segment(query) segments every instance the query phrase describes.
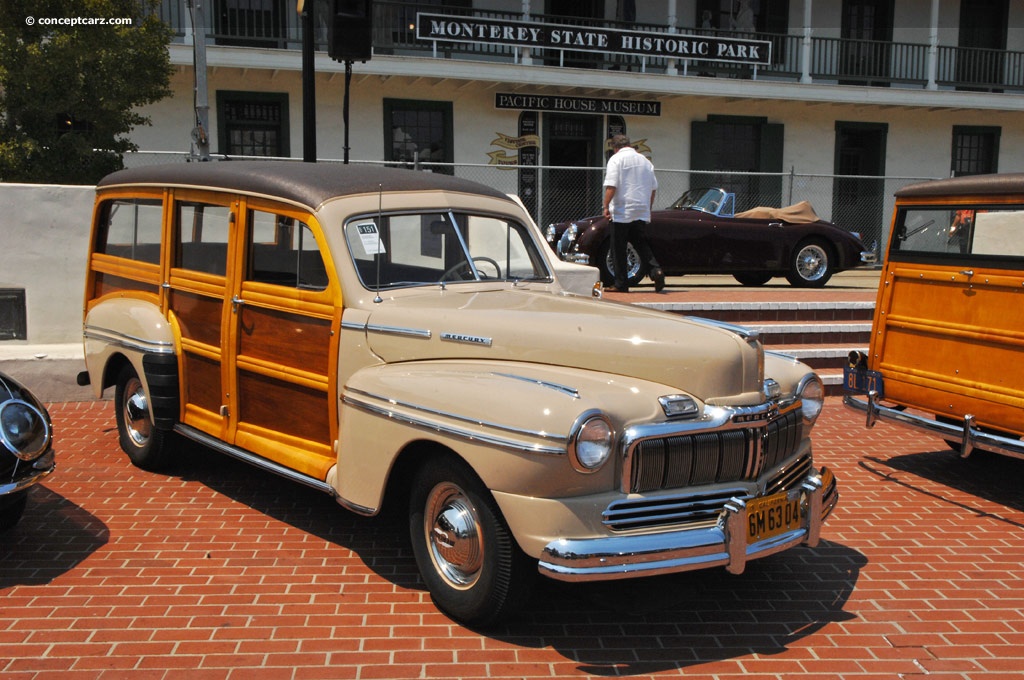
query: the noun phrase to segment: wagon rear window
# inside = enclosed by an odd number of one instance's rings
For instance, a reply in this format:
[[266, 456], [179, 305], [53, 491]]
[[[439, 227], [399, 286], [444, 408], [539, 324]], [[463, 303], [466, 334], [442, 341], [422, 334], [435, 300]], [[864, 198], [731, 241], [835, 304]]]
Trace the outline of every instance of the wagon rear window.
[[148, 263], [159, 264], [162, 226], [162, 203], [158, 200], [121, 199], [104, 202], [101, 212], [102, 216], [97, 237], [96, 252]]
[[985, 261], [1012, 260], [1024, 257], [1024, 206], [945, 206], [903, 208], [898, 211], [891, 254], [896, 257], [903, 255], [928, 258], [943, 257], [962, 259], [969, 256]]

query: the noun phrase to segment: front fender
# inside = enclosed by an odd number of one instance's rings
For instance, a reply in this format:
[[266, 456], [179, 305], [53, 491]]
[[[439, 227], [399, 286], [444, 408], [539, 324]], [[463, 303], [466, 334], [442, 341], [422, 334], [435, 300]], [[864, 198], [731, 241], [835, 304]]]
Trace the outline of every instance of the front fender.
[[454, 360], [400, 363], [366, 368], [354, 374], [343, 388], [337, 473], [334, 486], [345, 503], [373, 511], [379, 508], [389, 474], [400, 454], [415, 443], [427, 441], [447, 448], [463, 458], [491, 491], [551, 498], [585, 495], [616, 488], [618, 471], [614, 454], [600, 470], [586, 475], [573, 469], [567, 450], [574, 424], [585, 411], [598, 410], [608, 416], [618, 436], [633, 422], [657, 420], [660, 410], [656, 397], [668, 393], [667, 387], [622, 376], [519, 362], [470, 362]]

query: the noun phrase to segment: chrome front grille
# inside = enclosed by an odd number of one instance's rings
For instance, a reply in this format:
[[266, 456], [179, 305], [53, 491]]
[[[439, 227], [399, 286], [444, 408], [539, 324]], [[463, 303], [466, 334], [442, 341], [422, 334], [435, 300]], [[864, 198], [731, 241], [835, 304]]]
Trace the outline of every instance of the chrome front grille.
[[[726, 503], [732, 498], [748, 499], [752, 497], [749, 487], [736, 486], [709, 490], [696, 489], [685, 493], [643, 498], [630, 498], [612, 502], [603, 513], [603, 523], [614, 531], [625, 531], [683, 524], [711, 523], [717, 521]], [[764, 495], [797, 488], [811, 472], [812, 464], [810, 455], [804, 455], [775, 470], [765, 482]]]
[[646, 438], [635, 441], [627, 457], [627, 469], [630, 493], [638, 493], [716, 483], [725, 483], [755, 480], [763, 471], [774, 467], [795, 453], [803, 436], [802, 409], [793, 409], [770, 421], [746, 428], [724, 429]]

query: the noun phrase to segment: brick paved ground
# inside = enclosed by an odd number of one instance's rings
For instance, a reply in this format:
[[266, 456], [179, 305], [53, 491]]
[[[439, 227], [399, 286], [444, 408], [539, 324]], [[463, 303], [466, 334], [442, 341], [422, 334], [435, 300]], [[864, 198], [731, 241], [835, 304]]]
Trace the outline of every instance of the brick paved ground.
[[0, 538], [0, 674], [6, 680], [129, 678], [571, 678], [607, 676], [713, 678], [864, 678], [981, 679], [1019, 678], [1024, 666], [1024, 461], [982, 456], [960, 461], [940, 443], [880, 426], [869, 433], [832, 398], [817, 429], [817, 459], [835, 468], [842, 484], [841, 502], [816, 550], [803, 548], [753, 563], [740, 578], [715, 571], [601, 585], [570, 585], [544, 582], [526, 614], [511, 625], [485, 634], [459, 627], [437, 612], [422, 589], [398, 518], [357, 519], [322, 495], [200, 449], [188, 450], [179, 468], [167, 476], [139, 471], [118, 451], [110, 402], [57, 403], [51, 407], [59, 442], [59, 470], [32, 493], [29, 514], [16, 529]]

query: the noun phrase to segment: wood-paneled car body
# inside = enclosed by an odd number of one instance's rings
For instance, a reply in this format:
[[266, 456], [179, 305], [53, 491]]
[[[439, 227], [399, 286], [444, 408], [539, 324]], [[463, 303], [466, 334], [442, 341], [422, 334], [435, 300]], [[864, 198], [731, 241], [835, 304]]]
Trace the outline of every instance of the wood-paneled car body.
[[172, 439], [182, 435], [324, 492], [355, 513], [373, 515], [388, 503], [407, 504], [412, 547], [424, 580], [439, 606], [458, 620], [483, 625], [502, 619], [522, 604], [537, 572], [562, 580], [616, 579], [718, 566], [740, 573], [748, 560], [818, 541], [821, 526], [838, 498], [833, 474], [813, 467], [810, 433], [824, 399], [821, 381], [805, 364], [763, 350], [756, 333], [574, 294], [564, 290], [554, 257], [521, 203], [502, 192], [454, 177], [394, 169], [302, 163], [226, 162], [131, 169], [106, 177], [98, 186], [85, 297], [85, 381], [99, 394], [111, 387], [121, 445], [137, 466], [154, 469], [175, 456]]
[[[735, 213], [735, 194], [716, 188], [690, 189], [667, 208], [653, 211], [645, 232], [649, 246], [665, 274], [671, 276], [690, 274], [728, 274], [744, 285], [760, 286], [777, 276], [784, 276], [792, 285], [802, 287], [822, 287], [837, 272], [876, 262], [875, 253], [865, 247], [857, 233], [849, 232], [819, 218], [806, 201], [784, 208], [761, 208]], [[605, 286], [614, 282], [609, 222], [604, 216], [593, 216], [577, 220], [549, 225], [545, 235], [550, 245], [563, 260], [597, 266]], [[628, 285], [637, 285], [648, 273], [648, 263], [642, 262], [631, 243], [627, 251]]]
[[868, 427], [882, 420], [942, 436], [966, 458], [976, 448], [1024, 459], [1024, 191], [1024, 173], [961, 177], [914, 184], [897, 191], [888, 250], [878, 290], [869, 352], [854, 352], [845, 371], [846, 405], [865, 413]]
[[55, 453], [53, 447], [53, 429], [49, 413], [44, 404], [26, 387], [10, 376], [0, 373], [0, 533], [16, 525], [24, 513], [30, 489], [55, 470]]

